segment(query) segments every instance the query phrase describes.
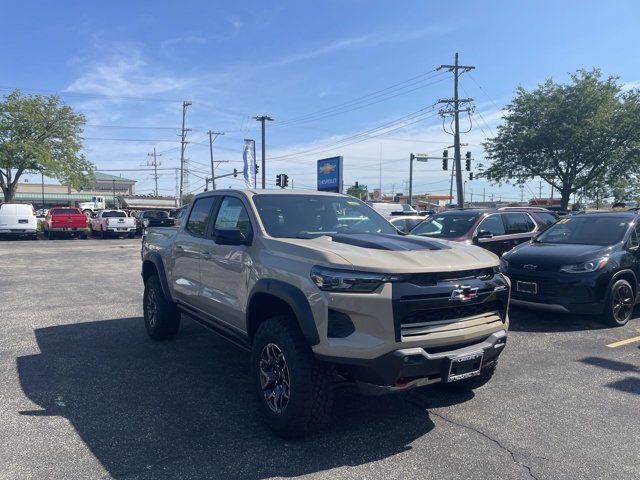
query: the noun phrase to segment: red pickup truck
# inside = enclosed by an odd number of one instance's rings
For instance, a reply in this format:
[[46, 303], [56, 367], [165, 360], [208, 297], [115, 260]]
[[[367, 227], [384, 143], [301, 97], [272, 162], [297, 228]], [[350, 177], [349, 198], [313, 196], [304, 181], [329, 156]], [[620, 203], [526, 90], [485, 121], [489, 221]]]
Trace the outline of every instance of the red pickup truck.
[[69, 207], [52, 207], [48, 212], [43, 223], [43, 231], [46, 238], [53, 239], [59, 234], [72, 237], [78, 237], [86, 240], [88, 233], [88, 226], [87, 217], [79, 208]]

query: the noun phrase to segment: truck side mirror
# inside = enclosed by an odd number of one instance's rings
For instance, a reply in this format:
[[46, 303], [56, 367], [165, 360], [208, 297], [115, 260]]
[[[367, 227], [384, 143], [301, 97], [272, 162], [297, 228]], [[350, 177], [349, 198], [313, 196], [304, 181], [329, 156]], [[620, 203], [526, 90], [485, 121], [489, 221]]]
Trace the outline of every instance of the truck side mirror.
[[475, 238], [478, 240], [483, 239], [489, 239], [493, 237], [493, 233], [487, 230], [480, 230], [477, 234]]
[[231, 228], [227, 229], [216, 229], [214, 232], [214, 240], [217, 244], [222, 245], [241, 245], [250, 244], [250, 239], [247, 239], [240, 229], [236, 228]]

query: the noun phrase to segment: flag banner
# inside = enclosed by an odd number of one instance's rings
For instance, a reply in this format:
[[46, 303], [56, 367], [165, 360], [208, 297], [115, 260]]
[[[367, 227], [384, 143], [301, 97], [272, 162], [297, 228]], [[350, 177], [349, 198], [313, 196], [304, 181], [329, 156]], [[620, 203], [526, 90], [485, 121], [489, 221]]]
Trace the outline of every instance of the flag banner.
[[244, 164], [243, 173], [245, 185], [247, 189], [255, 188], [255, 141], [251, 139], [245, 139], [244, 141], [243, 160]]

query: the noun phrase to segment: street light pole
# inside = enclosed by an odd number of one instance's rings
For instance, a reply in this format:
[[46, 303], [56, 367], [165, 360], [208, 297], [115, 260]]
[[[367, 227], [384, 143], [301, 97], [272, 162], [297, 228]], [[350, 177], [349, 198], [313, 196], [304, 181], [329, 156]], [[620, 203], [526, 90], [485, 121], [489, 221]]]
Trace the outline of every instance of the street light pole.
[[266, 189], [266, 163], [265, 156], [266, 158], [265, 137], [265, 121], [273, 121], [273, 119], [267, 115], [258, 116], [254, 117], [254, 119], [261, 122], [262, 140], [262, 189]]

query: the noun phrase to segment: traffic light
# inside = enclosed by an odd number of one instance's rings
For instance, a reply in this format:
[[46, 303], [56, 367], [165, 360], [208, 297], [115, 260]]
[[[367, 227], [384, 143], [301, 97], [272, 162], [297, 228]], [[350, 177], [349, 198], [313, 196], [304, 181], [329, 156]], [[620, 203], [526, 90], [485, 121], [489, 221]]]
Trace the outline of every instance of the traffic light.
[[235, 168], [234, 167], [233, 176], [236, 177], [237, 177], [238, 173], [237, 169]]
[[354, 185], [355, 189], [358, 189], [359, 187], [359, 183], [357, 180]]
[[448, 170], [448, 150], [444, 150], [442, 156], [442, 170]]
[[256, 164], [254, 164], [255, 170], [256, 175], [258, 172], [259, 174], [259, 166], [256, 162]]
[[279, 173], [276, 177], [276, 184], [278, 187], [282, 187], [282, 175], [280, 174]]
[[465, 157], [466, 157], [465, 168], [468, 171], [472, 170], [471, 169], [471, 152], [467, 151]]
[[288, 185], [289, 184], [288, 179], [288, 175], [284, 174], [282, 174], [282, 188], [286, 188]]
[[469, 175], [469, 180], [473, 180], [474, 179], [474, 175], [473, 172], [470, 172]]

